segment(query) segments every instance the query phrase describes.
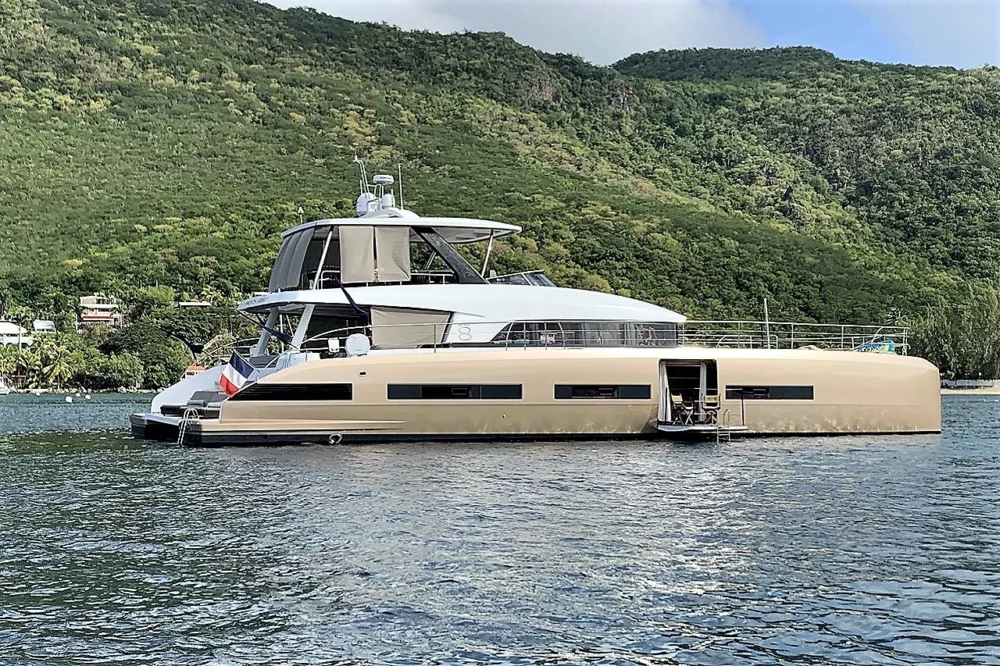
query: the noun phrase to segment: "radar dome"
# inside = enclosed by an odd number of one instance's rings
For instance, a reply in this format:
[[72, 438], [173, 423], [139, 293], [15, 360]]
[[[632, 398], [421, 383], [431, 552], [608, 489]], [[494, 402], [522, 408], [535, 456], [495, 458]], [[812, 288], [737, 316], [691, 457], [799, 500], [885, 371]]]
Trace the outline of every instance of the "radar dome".
[[363, 216], [376, 207], [371, 204], [377, 201], [377, 197], [373, 194], [368, 192], [364, 192], [358, 197], [356, 205], [356, 211], [358, 216]]
[[346, 352], [348, 356], [360, 356], [365, 355], [371, 350], [371, 342], [366, 335], [360, 333], [356, 333], [349, 336], [346, 340]]

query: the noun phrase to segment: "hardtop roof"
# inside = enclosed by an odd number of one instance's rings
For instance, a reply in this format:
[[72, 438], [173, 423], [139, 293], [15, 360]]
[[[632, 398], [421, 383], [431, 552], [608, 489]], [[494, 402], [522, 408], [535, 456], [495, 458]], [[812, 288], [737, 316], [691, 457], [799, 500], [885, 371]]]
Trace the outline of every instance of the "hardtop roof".
[[[352, 218], [335, 218], [315, 220], [294, 227], [282, 233], [282, 238], [311, 229], [322, 227], [332, 227], [334, 231], [334, 239], [338, 237], [337, 228], [343, 226], [432, 227], [447, 242], [454, 244], [472, 243], [488, 240], [491, 236], [497, 238], [522, 231], [519, 226], [488, 220], [465, 218], [439, 217], [421, 217], [409, 211], [396, 211], [398, 215], [374, 215]], [[418, 235], [411, 233], [410, 242], [422, 242]]]

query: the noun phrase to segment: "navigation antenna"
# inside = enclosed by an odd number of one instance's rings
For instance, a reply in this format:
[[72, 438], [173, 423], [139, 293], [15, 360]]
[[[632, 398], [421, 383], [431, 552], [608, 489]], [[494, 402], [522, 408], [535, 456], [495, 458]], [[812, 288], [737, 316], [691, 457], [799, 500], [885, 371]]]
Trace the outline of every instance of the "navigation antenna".
[[365, 164], [355, 153], [353, 161], [359, 165], [361, 178], [360, 179], [360, 189], [362, 194], [368, 192], [368, 179]]
[[767, 349], [771, 349], [770, 325], [768, 309], [768, 303], [766, 297], [763, 302], [764, 310], [765, 339]]
[[[364, 162], [355, 154], [353, 161], [359, 165], [360, 171], [360, 194], [356, 202], [356, 212], [359, 217], [363, 217], [373, 210], [373, 204], [378, 200], [376, 196], [368, 182], [367, 171]], [[377, 209], [377, 204], [374, 208]]]
[[405, 209], [404, 203], [403, 192], [403, 181], [402, 176], [401, 163], [397, 164], [399, 180], [398, 179], [399, 187], [399, 209]]

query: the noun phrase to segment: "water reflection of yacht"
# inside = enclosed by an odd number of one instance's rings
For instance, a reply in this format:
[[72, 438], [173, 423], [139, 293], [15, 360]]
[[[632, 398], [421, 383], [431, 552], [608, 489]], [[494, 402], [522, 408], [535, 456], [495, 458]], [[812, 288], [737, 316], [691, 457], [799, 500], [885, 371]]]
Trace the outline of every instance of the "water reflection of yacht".
[[[498, 276], [488, 268], [495, 239], [521, 231], [517, 226], [487, 220], [421, 216], [396, 205], [390, 176], [377, 176], [369, 183], [363, 167], [357, 218], [316, 220], [285, 231], [266, 292], [242, 302], [237, 309], [259, 321], [261, 332], [244, 354], [252, 369], [250, 382], [229, 399], [220, 390], [221, 365], [186, 378], [155, 397], [150, 412], [131, 417], [134, 436], [206, 445], [297, 442], [359, 442], [380, 440], [635, 437], [744, 433], [911, 433], [940, 431], [938, 372], [929, 362], [906, 356], [905, 328], [744, 322], [690, 322], [677, 312], [617, 295], [556, 287], [541, 271]], [[479, 244], [475, 267], [465, 247]]]

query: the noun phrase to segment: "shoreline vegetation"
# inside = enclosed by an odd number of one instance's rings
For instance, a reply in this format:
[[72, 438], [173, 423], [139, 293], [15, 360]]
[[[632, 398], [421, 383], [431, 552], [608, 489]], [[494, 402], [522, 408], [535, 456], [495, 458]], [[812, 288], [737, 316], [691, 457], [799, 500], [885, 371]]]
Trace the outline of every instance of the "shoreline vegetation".
[[[178, 308], [179, 296], [173, 289], [163, 286], [123, 292], [119, 297], [127, 324], [116, 331], [101, 325], [81, 332], [36, 334], [32, 347], [0, 346], [0, 375], [11, 389], [19, 392], [44, 391], [126, 392], [131, 391], [159, 391], [179, 380], [191, 364], [226, 357], [233, 341], [257, 336], [258, 332], [253, 325], [232, 313], [236, 305]], [[924, 317], [911, 324], [909, 353], [926, 358], [939, 367], [943, 380], [1000, 376], [1000, 328], [993, 323], [1000, 320], [1000, 298], [995, 290], [979, 286], [969, 286], [960, 298], [928, 308]], [[9, 309], [22, 321], [31, 321], [25, 305]], [[63, 328], [73, 328], [73, 318], [64, 311], [59, 322]], [[957, 388], [944, 391], [989, 393], [991, 389]]]
[[[618, 293], [670, 308], [695, 319], [757, 319], [767, 298], [772, 320], [912, 326], [911, 353], [926, 357], [949, 379], [1000, 375], [1000, 244], [995, 240], [1000, 198], [999, 68], [964, 70], [845, 61], [814, 48], [659, 51], [633, 55], [610, 67], [595, 66], [571, 55], [541, 53], [498, 33], [438, 34], [342, 20], [307, 9], [282, 9], [250, 1], [115, 3], [92, 1], [0, 2], [0, 262], [0, 318], [26, 324], [35, 318], [54, 319], [60, 331], [52, 345], [1, 359], [0, 374], [19, 387], [163, 387], [176, 381], [194, 358], [193, 348], [226, 336], [245, 337], [231, 307], [266, 284], [282, 231], [303, 220], [354, 215], [355, 154], [406, 178], [406, 205], [427, 214], [490, 218], [523, 226], [524, 235], [496, 242], [490, 261], [499, 273], [542, 269], [560, 286]], [[125, 315], [126, 328], [72, 333], [80, 295], [117, 297]], [[182, 300], [212, 302], [215, 313], [192, 327], [175, 305]]]
[[[158, 391], [175, 383], [196, 360], [224, 353], [236, 339], [256, 334], [252, 326], [232, 315], [232, 307], [178, 308], [173, 290], [163, 287], [137, 290], [124, 296], [122, 302], [126, 325], [117, 331], [101, 325], [76, 333], [73, 329], [73, 317], [63, 316], [57, 323], [58, 329], [71, 331], [35, 335], [30, 347], [0, 346], [0, 376], [11, 389], [18, 392], [44, 391], [53, 392], [109, 392]], [[22, 306], [7, 309], [18, 317], [14, 320], [31, 321]]]
[[93, 390], [81, 390], [65, 388], [61, 389], [12, 389], [9, 395], [53, 396], [70, 396], [75, 397], [101, 395], [135, 395], [139, 396], [146, 395], [156, 395], [160, 390], [145, 389], [137, 388], [127, 389], [123, 388], [117, 389]]

